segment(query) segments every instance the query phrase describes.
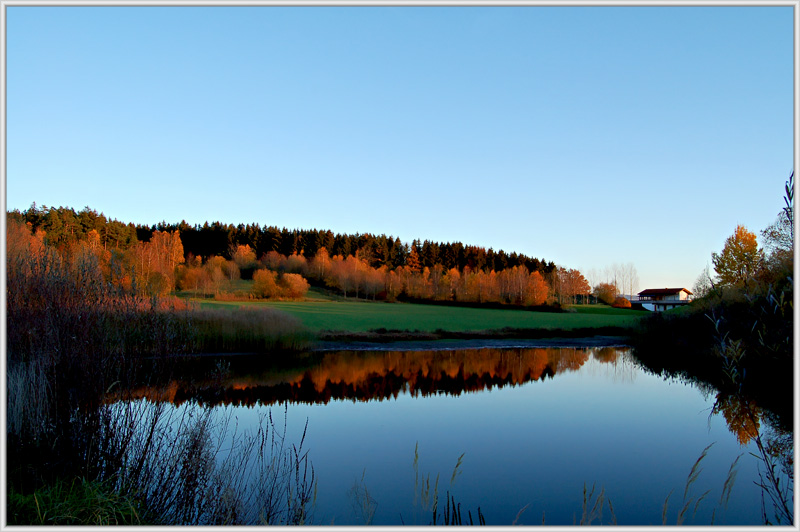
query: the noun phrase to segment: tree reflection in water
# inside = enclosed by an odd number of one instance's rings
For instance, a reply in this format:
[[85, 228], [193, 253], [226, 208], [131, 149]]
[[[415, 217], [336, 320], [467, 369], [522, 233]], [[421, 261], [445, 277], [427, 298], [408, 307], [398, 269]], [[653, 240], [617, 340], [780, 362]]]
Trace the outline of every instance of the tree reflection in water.
[[[164, 379], [159, 386], [142, 387], [134, 391], [134, 396], [157, 402], [166, 401], [177, 405], [192, 402], [211, 407], [225, 405], [250, 407], [283, 403], [327, 404], [332, 401], [381, 401], [394, 399], [403, 394], [418, 397], [437, 395], [455, 396], [549, 380], [580, 370], [594, 376], [600, 373], [619, 382], [631, 382], [641, 370], [627, 348], [614, 347], [592, 348], [563, 348], [498, 348], [414, 351], [341, 351], [310, 355], [297, 361], [294, 367], [267, 361], [262, 357], [192, 358], [178, 368], [181, 379]], [[788, 483], [783, 485], [790, 495], [793, 490], [793, 433], [773, 415], [750, 400], [704, 388], [694, 381], [704, 394], [717, 394], [711, 415], [721, 415], [742, 446], [757, 440], [760, 446], [763, 441], [766, 468], [782, 472]]]
[[289, 402], [325, 404], [333, 400], [369, 401], [395, 398], [404, 393], [419, 397], [437, 394], [458, 395], [555, 378], [559, 374], [577, 371], [592, 357], [604, 364], [634, 368], [625, 348], [486, 348], [481, 349], [413, 351], [342, 351], [325, 353], [313, 367], [274, 371], [252, 360], [232, 357], [222, 364], [211, 365], [206, 361], [193, 360], [185, 369], [186, 378], [172, 380], [159, 387], [144, 387], [136, 390], [136, 396], [158, 402], [166, 401], [178, 404], [191, 400], [208, 406], [227, 405], [255, 406]]

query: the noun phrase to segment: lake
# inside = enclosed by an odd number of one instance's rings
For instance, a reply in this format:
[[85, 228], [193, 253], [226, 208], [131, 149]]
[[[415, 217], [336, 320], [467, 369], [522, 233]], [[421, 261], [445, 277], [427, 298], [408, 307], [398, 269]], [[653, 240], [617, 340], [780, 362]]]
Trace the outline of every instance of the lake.
[[[699, 385], [649, 374], [638, 366], [628, 347], [495, 347], [478, 349], [334, 351], [304, 355], [292, 365], [275, 365], [253, 357], [204, 358], [191, 361], [191, 377], [168, 383], [166, 395], [144, 387], [139, 395], [180, 405], [199, 403], [215, 409], [220, 416], [230, 416], [241, 428], [254, 427], [268, 410], [282, 424], [285, 414], [287, 442], [298, 441], [306, 429], [304, 444], [318, 480], [312, 523], [320, 525], [430, 525], [433, 486], [438, 486], [440, 520], [448, 492], [460, 506], [464, 525], [470, 516], [478, 521], [478, 507], [487, 525], [574, 525], [586, 520], [599, 495], [603, 510], [592, 515], [594, 523], [626, 525], [662, 525], [666, 500], [666, 524], [762, 525], [762, 491], [758, 486], [760, 461], [748, 453], [758, 453], [753, 435], [753, 423], [743, 420], [740, 406]], [[724, 484], [735, 461], [737, 474], [727, 502], [722, 500]], [[707, 447], [695, 479], [685, 491], [691, 470]], [[424, 496], [425, 479], [431, 481], [428, 501]], [[764, 418], [759, 420], [763, 435], [769, 432]]]

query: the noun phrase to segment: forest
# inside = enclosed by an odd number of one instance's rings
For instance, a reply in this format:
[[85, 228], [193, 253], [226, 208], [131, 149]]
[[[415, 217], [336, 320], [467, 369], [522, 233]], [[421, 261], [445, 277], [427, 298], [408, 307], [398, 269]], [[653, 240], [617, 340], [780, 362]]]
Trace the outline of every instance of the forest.
[[[300, 230], [250, 224], [233, 225], [216, 222], [199, 225], [159, 223], [149, 227], [110, 219], [88, 207], [78, 212], [66, 207], [37, 207], [35, 203], [27, 210], [7, 212], [8, 223], [26, 230], [43, 244], [72, 259], [90, 254], [99, 264], [105, 279], [126, 292], [139, 295], [162, 296], [179, 290], [196, 296], [226, 299], [302, 298], [310, 285], [325, 286], [339, 292], [342, 296], [376, 300], [405, 300], [503, 304], [523, 306], [558, 306], [587, 300], [594, 290], [580, 271], [555, 265], [552, 261], [455, 242], [441, 243], [415, 239], [410, 244], [388, 235], [356, 234], [335, 234], [329, 230]], [[248, 291], [225, 291], [223, 281], [253, 280]], [[596, 294], [611, 304], [618, 289], [604, 296], [608, 287], [600, 285]]]

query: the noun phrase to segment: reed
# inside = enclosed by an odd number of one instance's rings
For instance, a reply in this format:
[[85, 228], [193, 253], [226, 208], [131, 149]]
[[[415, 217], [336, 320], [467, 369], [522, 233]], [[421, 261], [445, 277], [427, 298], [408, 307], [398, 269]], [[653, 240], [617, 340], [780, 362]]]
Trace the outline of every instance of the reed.
[[240, 431], [230, 414], [216, 415], [213, 409], [190, 405], [181, 408], [142, 402], [109, 405], [108, 412], [117, 427], [136, 426], [135, 432], [122, 430], [116, 448], [121, 449], [119, 465], [113, 477], [117, 490], [136, 499], [148, 510], [151, 525], [262, 525], [310, 524], [313, 519], [313, 495], [316, 483], [313, 468], [303, 447], [305, 430], [299, 443], [291, 445], [286, 441], [286, 421], [282, 428], [274, 422], [271, 412], [261, 417], [256, 431]]
[[316, 338], [297, 318], [279, 310], [267, 307], [243, 307], [239, 309], [213, 308], [193, 310], [182, 316], [192, 328], [193, 333], [188, 346], [189, 351], [197, 353], [220, 353], [241, 351], [263, 353], [280, 350], [298, 351], [308, 348]]
[[591, 526], [596, 520], [598, 524], [603, 524], [603, 509], [604, 503], [608, 505], [612, 520], [611, 524], [616, 527], [617, 523], [611, 500], [606, 498], [605, 489], [602, 487], [599, 493], [595, 496], [596, 487], [594, 483], [588, 494], [585, 483], [583, 487], [582, 510], [581, 520], [579, 524], [582, 526]]
[[443, 507], [440, 509], [439, 482], [438, 473], [431, 484], [431, 476], [420, 473], [419, 464], [419, 446], [418, 441], [415, 446], [413, 465], [415, 483], [414, 488], [414, 505], [419, 504], [422, 512], [430, 512], [430, 521], [428, 526], [450, 525], [454, 526], [475, 525], [485, 525], [485, 518], [479, 506], [476, 510], [476, 515], [474, 519], [471, 510], [467, 510], [467, 519], [463, 520], [461, 504], [456, 501], [455, 497], [451, 492], [457, 478], [461, 473], [465, 453], [461, 454], [457, 460], [450, 478], [450, 489], [446, 490]]
[[[762, 517], [765, 524], [794, 524], [794, 502], [793, 469], [790, 458], [786, 449], [782, 452], [763, 437], [759, 429], [758, 416], [746, 395], [752, 374], [748, 377], [748, 347], [742, 340], [730, 340], [729, 332], [723, 332], [721, 325], [723, 319], [712, 312], [708, 317], [714, 324], [716, 344], [713, 351], [721, 361], [724, 371], [724, 383], [731, 395], [741, 406], [744, 415], [754, 429], [748, 436], [754, 440], [758, 453], [750, 453], [758, 460], [759, 486], [762, 491]], [[792, 323], [790, 311], [794, 304], [784, 296], [790, 292], [782, 291], [779, 297], [769, 285], [766, 298], [761, 299], [756, 307], [759, 311], [759, 316], [752, 325], [751, 332], [756, 330], [761, 351], [756, 353], [762, 357], [767, 353], [771, 356], [785, 358], [790, 353], [791, 335], [785, 330], [778, 332], [777, 338], [765, 339], [776, 331], [769, 332], [770, 318], [779, 317], [784, 328]], [[765, 499], [769, 499], [772, 507], [771, 516], [767, 512]], [[726, 501], [731, 494], [724, 489], [723, 494]], [[714, 407], [715, 412], [720, 402], [719, 398]], [[750, 346], [751, 352], [757, 350]], [[792, 435], [786, 432], [791, 440]]]
[[368, 526], [372, 525], [375, 513], [377, 509], [377, 502], [370, 494], [365, 482], [366, 470], [364, 470], [360, 481], [355, 481], [348, 494], [351, 501], [354, 513], [364, 525]]
[[[703, 470], [702, 465], [714, 443], [712, 441], [701, 453], [690, 469], [684, 485], [682, 504], [676, 516], [676, 525], [680, 526], [690, 517], [694, 519], [701, 504], [713, 490], [709, 489], [698, 495], [693, 494], [693, 487], [700, 477]], [[718, 510], [723, 510], [727, 507], [738, 471], [738, 462], [742, 455], [739, 455], [732, 463], [723, 484], [719, 501], [712, 510], [710, 525], [713, 525]], [[675, 490], [673, 490], [667, 495], [662, 508], [662, 525], [668, 525], [668, 512], [669, 502]]]
[[[485, 519], [479, 506], [476, 512], [477, 522], [473, 520], [472, 513], [468, 510], [467, 514], [468, 520], [465, 522], [462, 517], [461, 504], [456, 502], [455, 497], [448, 491], [446, 492], [444, 510], [440, 517], [438, 513], [437, 505], [433, 507], [432, 512], [431, 526], [438, 526], [442, 525], [447, 526], [473, 526], [477, 525], [486, 526]], [[438, 520], [441, 516], [441, 521]]]

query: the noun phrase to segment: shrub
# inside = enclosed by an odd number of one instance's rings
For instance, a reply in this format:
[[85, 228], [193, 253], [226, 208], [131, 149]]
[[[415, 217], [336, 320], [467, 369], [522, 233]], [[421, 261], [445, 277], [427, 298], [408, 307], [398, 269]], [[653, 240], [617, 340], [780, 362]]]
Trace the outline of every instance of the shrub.
[[282, 294], [285, 297], [298, 299], [304, 297], [308, 291], [309, 287], [309, 283], [299, 274], [287, 273], [280, 278], [280, 284], [283, 289]]
[[267, 269], [262, 269], [254, 272], [253, 279], [252, 293], [259, 298], [268, 298], [279, 297], [281, 290], [277, 283], [277, 272]]
[[613, 284], [605, 283], [601, 283], [594, 287], [594, 294], [597, 299], [608, 305], [613, 305], [614, 301], [615, 301], [616, 289]]
[[627, 299], [623, 297], [619, 296], [620, 297], [616, 297], [612, 305], [612, 307], [617, 308], [631, 308], [631, 302]]
[[221, 301], [246, 301], [251, 300], [255, 297], [252, 291], [249, 292], [241, 290], [237, 290], [233, 292], [221, 291], [214, 296], [214, 300]]

